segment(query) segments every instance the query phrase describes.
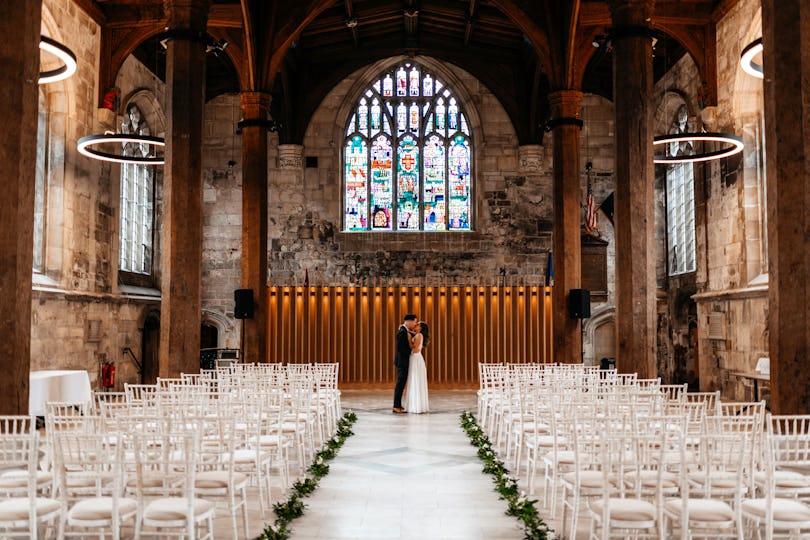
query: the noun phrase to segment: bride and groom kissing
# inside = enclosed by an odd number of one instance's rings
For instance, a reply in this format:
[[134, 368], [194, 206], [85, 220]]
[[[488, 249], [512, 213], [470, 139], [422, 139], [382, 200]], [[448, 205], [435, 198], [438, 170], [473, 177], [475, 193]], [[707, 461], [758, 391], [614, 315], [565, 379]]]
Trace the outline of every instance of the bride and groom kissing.
[[[393, 412], [399, 414], [408, 413], [420, 413], [429, 412], [428, 401], [427, 374], [422, 349], [428, 345], [430, 338], [428, 325], [423, 321], [418, 321], [418, 317], [414, 314], [406, 314], [396, 334], [396, 350], [394, 359], [397, 375], [394, 396]], [[405, 397], [406, 408], [403, 408], [403, 392], [407, 386]]]

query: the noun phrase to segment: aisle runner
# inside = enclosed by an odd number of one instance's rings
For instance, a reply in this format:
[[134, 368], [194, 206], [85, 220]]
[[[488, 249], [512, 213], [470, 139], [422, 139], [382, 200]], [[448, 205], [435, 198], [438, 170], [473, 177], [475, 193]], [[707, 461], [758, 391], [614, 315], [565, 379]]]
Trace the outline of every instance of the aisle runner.
[[493, 490], [491, 479], [483, 474], [474, 448], [458, 425], [458, 412], [442, 412], [425, 415], [393, 415], [389, 409], [355, 410], [359, 419], [352, 429], [355, 433], [346, 443], [330, 466], [330, 473], [321, 481], [319, 489], [308, 499], [304, 516], [292, 522], [293, 540], [365, 538], [378, 540], [395, 539], [455, 539], [517, 540], [523, 537], [518, 521], [504, 514], [505, 505]]

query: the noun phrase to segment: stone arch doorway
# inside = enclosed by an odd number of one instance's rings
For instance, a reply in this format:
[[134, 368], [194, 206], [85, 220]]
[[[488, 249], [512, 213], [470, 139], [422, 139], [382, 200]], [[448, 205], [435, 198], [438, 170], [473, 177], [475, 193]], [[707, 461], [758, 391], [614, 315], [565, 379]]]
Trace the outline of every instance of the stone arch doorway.
[[219, 330], [217, 326], [209, 322], [203, 321], [201, 324], [201, 334], [200, 349], [218, 348], [219, 344]]
[[160, 331], [160, 323], [159, 312], [151, 311], [144, 320], [142, 336], [141, 361], [141, 383], [146, 384], [155, 384], [159, 373], [159, 353]]

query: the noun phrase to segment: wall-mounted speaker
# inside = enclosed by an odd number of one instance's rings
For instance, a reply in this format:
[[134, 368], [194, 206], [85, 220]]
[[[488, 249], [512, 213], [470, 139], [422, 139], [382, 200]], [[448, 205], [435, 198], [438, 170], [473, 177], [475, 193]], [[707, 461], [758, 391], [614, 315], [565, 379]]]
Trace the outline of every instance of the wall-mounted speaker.
[[252, 319], [254, 316], [254, 310], [253, 289], [238, 289], [234, 291], [235, 306], [234, 311], [234, 315], [236, 319]]
[[569, 317], [575, 319], [583, 319], [590, 318], [590, 291], [587, 289], [570, 289], [568, 297], [568, 305]]

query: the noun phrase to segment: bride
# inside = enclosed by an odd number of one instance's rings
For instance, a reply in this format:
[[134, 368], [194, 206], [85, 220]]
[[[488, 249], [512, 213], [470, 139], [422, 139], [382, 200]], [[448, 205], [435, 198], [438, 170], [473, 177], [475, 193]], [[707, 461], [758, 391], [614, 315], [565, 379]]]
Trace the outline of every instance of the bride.
[[428, 399], [427, 376], [425, 361], [421, 351], [423, 347], [427, 346], [430, 340], [429, 327], [424, 321], [420, 321], [414, 328], [414, 332], [411, 341], [411, 352], [409, 360], [409, 367], [407, 385], [407, 399], [406, 410], [410, 413], [420, 413], [429, 412]]

